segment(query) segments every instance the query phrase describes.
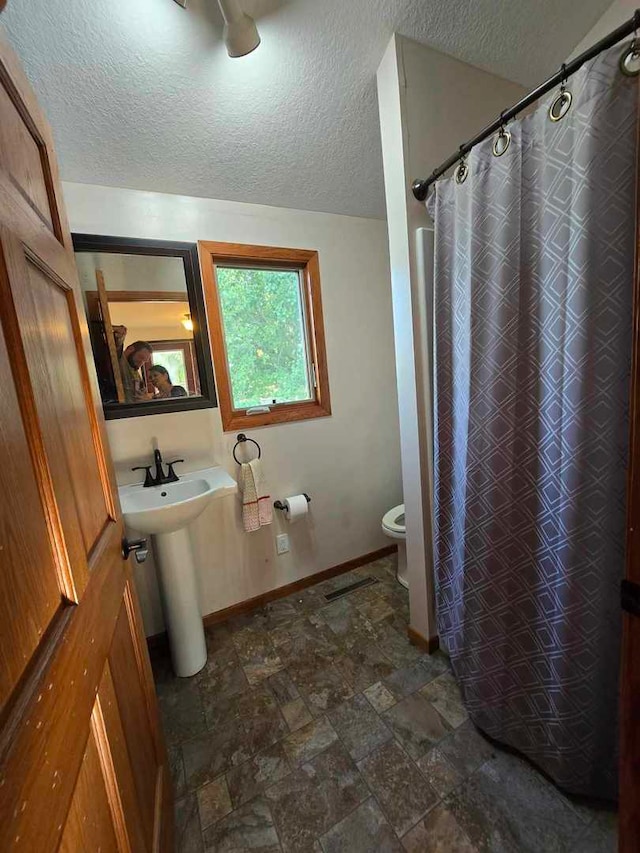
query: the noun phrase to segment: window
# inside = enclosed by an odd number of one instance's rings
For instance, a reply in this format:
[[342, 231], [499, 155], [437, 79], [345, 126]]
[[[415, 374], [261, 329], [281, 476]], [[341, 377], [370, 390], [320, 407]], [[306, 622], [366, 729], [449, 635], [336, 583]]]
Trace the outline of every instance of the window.
[[318, 257], [317, 252], [208, 242], [201, 242], [199, 246], [223, 427], [227, 430], [325, 416], [331, 413], [323, 329]]
[[[153, 350], [152, 361], [156, 364], [160, 364], [168, 371], [172, 384], [181, 386], [187, 390], [188, 396], [201, 394], [197, 379], [197, 368], [193, 343], [191, 339], [181, 340], [177, 339], [162, 341], [150, 340]], [[146, 364], [143, 369], [148, 390], [153, 392], [153, 386], [150, 376], [150, 364]]]

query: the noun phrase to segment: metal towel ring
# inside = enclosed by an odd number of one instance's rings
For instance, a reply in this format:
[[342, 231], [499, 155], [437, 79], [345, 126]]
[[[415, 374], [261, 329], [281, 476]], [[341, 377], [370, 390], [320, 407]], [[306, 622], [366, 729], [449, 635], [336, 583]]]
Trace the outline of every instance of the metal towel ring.
[[[563, 77], [559, 93], [554, 99], [549, 107], [548, 114], [551, 121], [556, 122], [560, 121], [568, 112], [571, 106], [572, 100], [572, 93], [566, 89], [566, 77]], [[564, 72], [567, 66], [563, 63], [560, 70]]]
[[619, 61], [619, 69], [625, 76], [634, 77], [640, 74], [640, 48], [638, 45], [635, 35], [630, 44], [622, 54]]
[[248, 441], [252, 443], [256, 446], [258, 453], [257, 459], [261, 459], [261, 449], [258, 443], [254, 440], [241, 433], [237, 435], [237, 440], [234, 446], [232, 453], [234, 459], [238, 465], [242, 464], [236, 455], [236, 450], [239, 444], [244, 443]]

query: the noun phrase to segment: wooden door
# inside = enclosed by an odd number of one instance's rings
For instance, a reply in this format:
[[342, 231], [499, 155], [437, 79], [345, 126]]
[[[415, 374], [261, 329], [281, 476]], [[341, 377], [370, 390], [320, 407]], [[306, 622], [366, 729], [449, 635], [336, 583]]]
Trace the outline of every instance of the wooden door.
[[122, 525], [93, 367], [71, 244], [49, 129], [17, 60], [0, 35], [0, 850], [92, 852], [172, 850], [171, 789], [152, 679], [130, 568], [121, 556]]

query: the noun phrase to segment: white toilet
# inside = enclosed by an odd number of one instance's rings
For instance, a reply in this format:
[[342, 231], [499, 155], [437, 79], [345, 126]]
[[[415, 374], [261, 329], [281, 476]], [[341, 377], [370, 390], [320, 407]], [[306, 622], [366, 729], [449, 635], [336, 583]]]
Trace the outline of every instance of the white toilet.
[[405, 506], [402, 504], [391, 509], [383, 516], [382, 523], [382, 527], [383, 533], [389, 537], [397, 540], [398, 550], [397, 577], [399, 583], [408, 589], [406, 547], [405, 542], [406, 537], [405, 518]]

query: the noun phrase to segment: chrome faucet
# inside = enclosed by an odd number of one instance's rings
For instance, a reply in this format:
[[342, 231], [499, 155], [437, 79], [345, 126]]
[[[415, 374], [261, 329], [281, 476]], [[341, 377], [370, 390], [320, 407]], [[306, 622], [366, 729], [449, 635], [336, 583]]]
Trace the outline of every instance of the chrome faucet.
[[131, 469], [132, 471], [145, 470], [145, 478], [143, 486], [148, 487], [158, 486], [178, 481], [179, 478], [174, 469], [174, 465], [178, 463], [184, 463], [184, 459], [175, 459], [167, 464], [167, 474], [164, 473], [162, 456], [159, 449], [155, 449], [154, 453], [155, 473], [155, 477], [151, 472], [152, 465], [146, 466], [136, 466]]

